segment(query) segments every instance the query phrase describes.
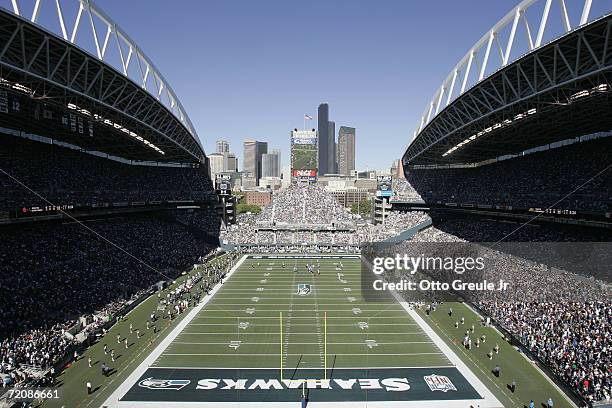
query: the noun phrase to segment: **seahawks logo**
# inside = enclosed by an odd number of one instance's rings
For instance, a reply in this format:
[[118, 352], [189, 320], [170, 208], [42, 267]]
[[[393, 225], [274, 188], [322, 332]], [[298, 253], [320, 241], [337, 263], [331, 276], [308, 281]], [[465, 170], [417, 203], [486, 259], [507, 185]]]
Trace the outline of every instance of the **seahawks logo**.
[[191, 380], [177, 380], [155, 379], [150, 377], [140, 381], [138, 384], [141, 387], [150, 389], [179, 390], [190, 384]]

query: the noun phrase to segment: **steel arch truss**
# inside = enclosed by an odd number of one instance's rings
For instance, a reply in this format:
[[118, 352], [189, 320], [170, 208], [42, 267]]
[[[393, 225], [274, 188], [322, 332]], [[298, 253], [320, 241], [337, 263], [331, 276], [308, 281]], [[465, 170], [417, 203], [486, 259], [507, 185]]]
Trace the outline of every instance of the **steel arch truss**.
[[[197, 133], [182, 105], [172, 88], [161, 73], [147, 56], [131, 38], [100, 8], [91, 0], [33, 0], [33, 4], [30, 10], [22, 0], [3, 0], [8, 4], [4, 5], [6, 10], [24, 18], [35, 24], [44, 24], [45, 29], [61, 37], [66, 41], [83, 49], [99, 60], [105, 62], [139, 85], [165, 106], [186, 128], [191, 135], [199, 142]], [[109, 50], [114, 49], [119, 56], [115, 59], [111, 58]], [[43, 12], [51, 15], [51, 19], [41, 19]]]
[[[485, 78], [487, 72], [491, 72], [501, 69], [510, 63], [513, 54], [521, 44], [522, 37], [528, 53], [544, 44], [545, 35], [551, 24], [549, 17], [552, 9], [558, 8], [561, 19], [563, 33], [567, 33], [577, 27], [584, 25], [589, 22], [592, 0], [572, 0], [582, 4], [579, 23], [572, 27], [566, 0], [522, 0], [515, 8], [508, 13], [480, 38], [456, 65], [438, 89], [421, 116], [413, 137], [416, 137], [433, 118], [456, 97], [460, 96], [475, 83]], [[532, 32], [532, 26], [529, 22], [528, 11], [536, 8], [543, 3], [537, 33]], [[507, 41], [502, 38], [505, 31], [509, 31]], [[524, 31], [524, 36], [517, 36], [519, 31]], [[494, 58], [497, 53], [500, 58]]]
[[158, 161], [174, 160], [195, 162], [204, 160], [205, 156], [199, 141], [171, 111], [145, 89], [103, 61], [70, 43], [11, 13], [0, 10], [0, 75], [3, 81], [24, 85], [32, 97], [61, 105], [65, 108], [71, 104], [97, 115], [101, 118], [123, 126], [148, 142], [141, 141], [143, 150], [150, 147], [149, 142], [165, 153], [156, 155]]
[[[403, 157], [403, 164], [441, 164], [475, 162], [521, 151], [525, 149], [554, 141], [554, 137], [574, 136], [560, 128], [560, 123], [565, 123], [565, 130], [572, 128], [577, 132], [585, 132], [612, 129], [610, 97], [612, 88], [612, 15], [608, 15], [563, 36], [555, 41], [533, 51], [481, 81], [463, 94], [437, 114], [411, 143]], [[584, 110], [582, 117], [573, 117], [570, 124], [562, 116]], [[546, 123], [551, 130], [539, 127]], [[562, 115], [549, 123], [555, 115]], [[532, 134], [521, 135], [526, 131]]]

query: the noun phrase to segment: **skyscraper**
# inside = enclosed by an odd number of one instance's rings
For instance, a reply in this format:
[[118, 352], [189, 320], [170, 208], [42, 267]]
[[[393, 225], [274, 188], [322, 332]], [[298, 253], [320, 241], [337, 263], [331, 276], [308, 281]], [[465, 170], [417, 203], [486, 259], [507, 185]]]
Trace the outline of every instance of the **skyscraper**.
[[280, 177], [280, 151], [277, 149], [273, 149], [271, 153], [266, 153], [262, 154], [262, 172], [261, 177]]
[[267, 142], [261, 142], [253, 140], [244, 140], [244, 150], [243, 169], [248, 175], [253, 177], [257, 180], [261, 177], [262, 171], [262, 155], [267, 152]]
[[338, 143], [338, 174], [350, 175], [350, 172], [355, 169], [355, 128], [343, 126], [341, 126], [339, 130]]
[[214, 181], [217, 174], [224, 171], [224, 155], [220, 153], [214, 153], [207, 155], [208, 159], [210, 168], [210, 175], [212, 180]]
[[329, 158], [329, 146], [330, 140], [334, 137], [329, 135], [329, 107], [327, 103], [323, 103], [318, 106], [318, 174], [323, 175], [330, 172], [329, 165], [330, 156]]
[[225, 140], [217, 140], [216, 143], [216, 153], [229, 153], [229, 142]]
[[328, 121], [328, 134], [330, 138], [328, 142], [328, 173], [337, 173], [336, 147], [337, 149], [335, 138], [335, 121]]
[[236, 157], [234, 153], [228, 152], [227, 152], [223, 154], [224, 158], [224, 171], [229, 172], [237, 172], [238, 170], [238, 162]]

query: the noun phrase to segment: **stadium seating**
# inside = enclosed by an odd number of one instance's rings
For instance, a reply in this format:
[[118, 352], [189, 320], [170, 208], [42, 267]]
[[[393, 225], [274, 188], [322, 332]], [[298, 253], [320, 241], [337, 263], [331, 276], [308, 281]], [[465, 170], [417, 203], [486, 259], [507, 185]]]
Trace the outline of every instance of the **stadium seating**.
[[[545, 364], [561, 380], [587, 400], [596, 401], [608, 398], [612, 380], [608, 372], [612, 359], [609, 351], [612, 347], [612, 305], [609, 300], [612, 296], [609, 286], [610, 276], [595, 275], [586, 270], [569, 271], [554, 267], [538, 259], [531, 260], [503, 251], [497, 246], [491, 246], [487, 252], [487, 279], [496, 282], [501, 279], [512, 284], [512, 293], [490, 291], [482, 292], [462, 292], [461, 295], [474, 304], [510, 333]], [[605, 231], [594, 229], [581, 229], [571, 226], [552, 226], [528, 227], [516, 230], [517, 224], [473, 217], [451, 217], [442, 220], [434, 218], [434, 226], [419, 233], [411, 240], [400, 245], [400, 251], [422, 243], [444, 243], [445, 254], [453, 249], [452, 243], [494, 242], [511, 234], [508, 239], [513, 241], [559, 243], [582, 241], [602, 241], [599, 247], [603, 250], [609, 249], [606, 242], [609, 238]], [[435, 274], [437, 278], [449, 281], [456, 278], [455, 274], [443, 275]], [[602, 258], [607, 254], [591, 254], [597, 258]]]
[[[75, 205], [88, 206], [106, 203], [121, 203], [182, 200], [197, 200], [202, 201], [210, 199], [212, 190], [211, 182], [203, 168], [179, 168], [130, 165], [83, 153], [74, 150], [12, 136], [0, 134], [0, 160], [3, 170], [41, 196], [55, 205]], [[8, 176], [0, 173], [0, 211], [13, 211], [24, 207], [48, 205], [46, 201], [30, 191]]]
[[[165, 218], [148, 215], [89, 221], [84, 226], [77, 223], [44, 225], [40, 223], [3, 227], [0, 236], [0, 246], [4, 249], [0, 254], [0, 372], [8, 372], [22, 363], [47, 367], [57, 362], [72, 343], [64, 335], [64, 330], [71, 326], [79, 316], [96, 312], [112, 316], [121, 309], [125, 302], [160, 280], [175, 279], [184, 268], [192, 265], [215, 248], [187, 230], [185, 226]], [[138, 259], [128, 255], [125, 251], [135, 255]]]
[[[609, 167], [607, 172], [589, 181], [594, 176], [612, 164], [610, 153], [612, 149], [612, 136], [600, 139], [566, 146], [474, 168], [424, 170], [409, 170], [406, 176], [408, 180], [426, 202], [461, 203], [488, 205], [511, 206], [516, 208], [547, 207], [555, 204], [554, 208], [605, 213], [612, 209], [612, 179]], [[566, 199], [564, 196], [579, 187], [581, 188]]]

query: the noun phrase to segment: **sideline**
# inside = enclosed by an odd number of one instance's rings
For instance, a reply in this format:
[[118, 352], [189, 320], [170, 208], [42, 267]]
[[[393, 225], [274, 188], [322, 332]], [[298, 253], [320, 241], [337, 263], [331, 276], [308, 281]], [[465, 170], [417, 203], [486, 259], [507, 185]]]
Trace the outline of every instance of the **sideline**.
[[[475, 406], [483, 408], [504, 408], [503, 404], [498, 400], [495, 396], [474, 374], [470, 369], [446, 343], [441, 338], [425, 320], [401, 297], [397, 291], [388, 291], [396, 300], [433, 342], [438, 348], [450, 361], [483, 398], [482, 400], [461, 400], [452, 402], [462, 402], [464, 407]], [[361, 260], [364, 262], [369, 263], [367, 260]]]
[[[102, 407], [117, 407], [133, 405], [133, 402], [122, 403], [119, 401], [129, 390], [155, 361], [160, 357], [163, 352], [208, 303], [221, 288], [224, 285], [218, 282], [211, 292], [200, 304], [193, 308], [167, 336], [143, 361], [123, 382], [107, 399], [102, 405]], [[247, 259], [248, 255], [244, 255], [232, 268], [225, 278], [226, 282], [241, 265]]]
[[[565, 399], [568, 404], [573, 408], [578, 408], [578, 405], [567, 395], [565, 391], [561, 389], [557, 383], [552, 379], [542, 370], [538, 364], [537, 364], [524, 353], [520, 351], [520, 356], [530, 363], [530, 365], [536, 369], [552, 386], [556, 388], [559, 392]], [[463, 304], [472, 312], [482, 320], [484, 319], [484, 316], [475, 309], [467, 302]], [[496, 324], [491, 324], [490, 328], [491, 327], [502, 337], [504, 336], [498, 328]]]

